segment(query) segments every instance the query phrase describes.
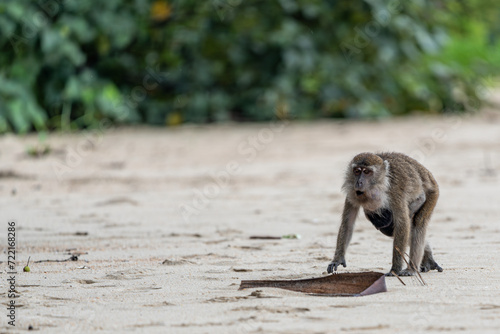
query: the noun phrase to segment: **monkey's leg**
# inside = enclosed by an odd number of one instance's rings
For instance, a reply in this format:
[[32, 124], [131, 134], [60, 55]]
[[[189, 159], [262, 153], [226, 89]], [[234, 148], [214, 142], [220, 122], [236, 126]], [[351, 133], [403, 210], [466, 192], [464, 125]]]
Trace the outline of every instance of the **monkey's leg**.
[[392, 266], [390, 272], [385, 275], [389, 276], [393, 276], [392, 271], [398, 275], [407, 275], [409, 274], [402, 270], [404, 262], [403, 255], [407, 247], [410, 234], [410, 225], [411, 223], [409, 217], [408, 209], [402, 208], [394, 209], [394, 232], [393, 251]]
[[434, 260], [431, 248], [428, 242], [427, 242], [425, 247], [424, 252], [423, 258], [420, 267], [421, 272], [426, 272], [432, 270], [437, 270], [442, 273], [443, 269], [437, 264], [438, 263]]
[[425, 239], [426, 231], [426, 223], [418, 225], [416, 224], [412, 224], [411, 233], [410, 249], [409, 264], [408, 268], [403, 271], [403, 275], [409, 275], [407, 276], [415, 275], [421, 264], [424, 252]]
[[428, 224], [434, 208], [437, 202], [438, 194], [437, 192], [432, 191], [427, 194], [427, 199], [418, 212], [414, 215], [411, 232], [410, 257], [410, 267], [404, 272], [411, 275], [421, 268], [420, 267], [424, 253], [424, 248], [426, 245], [425, 239], [427, 226]]
[[353, 232], [354, 228], [354, 224], [359, 210], [359, 206], [354, 206], [346, 199], [342, 216], [342, 220], [341, 224], [337, 238], [337, 242], [335, 254], [332, 262], [328, 265], [327, 270], [328, 273], [333, 273], [333, 271], [336, 271], [338, 266], [342, 265], [346, 268], [345, 253], [352, 237]]

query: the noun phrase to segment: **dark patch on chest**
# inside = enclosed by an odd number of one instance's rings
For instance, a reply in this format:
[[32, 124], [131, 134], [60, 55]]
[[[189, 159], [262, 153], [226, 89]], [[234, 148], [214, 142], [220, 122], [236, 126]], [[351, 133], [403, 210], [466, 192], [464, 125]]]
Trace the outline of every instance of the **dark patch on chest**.
[[379, 213], [371, 212], [366, 212], [365, 210], [365, 215], [370, 222], [380, 231], [384, 234], [388, 236], [393, 236], [394, 228], [394, 224], [392, 211], [388, 209], [382, 209]]

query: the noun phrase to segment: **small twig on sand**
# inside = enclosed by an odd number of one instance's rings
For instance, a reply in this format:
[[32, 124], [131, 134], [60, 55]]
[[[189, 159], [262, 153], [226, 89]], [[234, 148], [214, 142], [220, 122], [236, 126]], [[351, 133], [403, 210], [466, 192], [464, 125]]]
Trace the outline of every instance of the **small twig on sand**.
[[51, 262], [63, 262], [74, 261], [78, 261], [78, 256], [76, 255], [72, 255], [72, 256], [66, 259], [62, 260], [49, 260], [51, 259], [46, 260], [42, 260], [34, 261], [34, 263]]
[[264, 240], [271, 239], [282, 239], [282, 237], [272, 236], [250, 236], [249, 239], [260, 239]]
[[396, 271], [391, 271], [392, 274], [396, 277], [397, 277], [400, 282], [405, 286], [406, 286], [406, 285], [402, 279], [394, 272]]

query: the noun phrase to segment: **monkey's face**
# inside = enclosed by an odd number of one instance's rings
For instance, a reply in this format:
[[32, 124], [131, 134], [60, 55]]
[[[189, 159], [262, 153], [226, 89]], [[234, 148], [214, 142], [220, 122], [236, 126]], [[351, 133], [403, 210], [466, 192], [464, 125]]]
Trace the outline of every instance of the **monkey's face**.
[[366, 209], [373, 211], [377, 208], [384, 205], [387, 197], [385, 195], [389, 186], [388, 174], [389, 172], [389, 167], [388, 163], [378, 156], [371, 153], [361, 153], [354, 158], [349, 165], [342, 188], [350, 202], [356, 204], [361, 205]]
[[374, 174], [377, 171], [373, 167], [363, 166], [354, 166], [352, 172], [354, 176], [354, 189], [356, 197], [360, 199], [366, 198], [370, 194], [366, 194], [371, 190], [371, 185], [373, 184]]
[[348, 196], [352, 201], [369, 208], [377, 207], [383, 199], [383, 194], [386, 189], [386, 170], [384, 164], [380, 165], [353, 164], [349, 179], [347, 192]]

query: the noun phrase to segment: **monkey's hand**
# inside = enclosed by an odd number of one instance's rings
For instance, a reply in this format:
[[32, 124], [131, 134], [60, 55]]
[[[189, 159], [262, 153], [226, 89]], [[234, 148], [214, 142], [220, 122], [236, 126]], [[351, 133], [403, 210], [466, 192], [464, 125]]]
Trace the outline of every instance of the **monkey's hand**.
[[328, 265], [327, 270], [328, 273], [332, 273], [335, 271], [337, 271], [337, 267], [340, 265], [343, 265], [341, 266], [346, 267], [346, 262], [344, 258], [340, 259], [336, 259], [334, 260]]

